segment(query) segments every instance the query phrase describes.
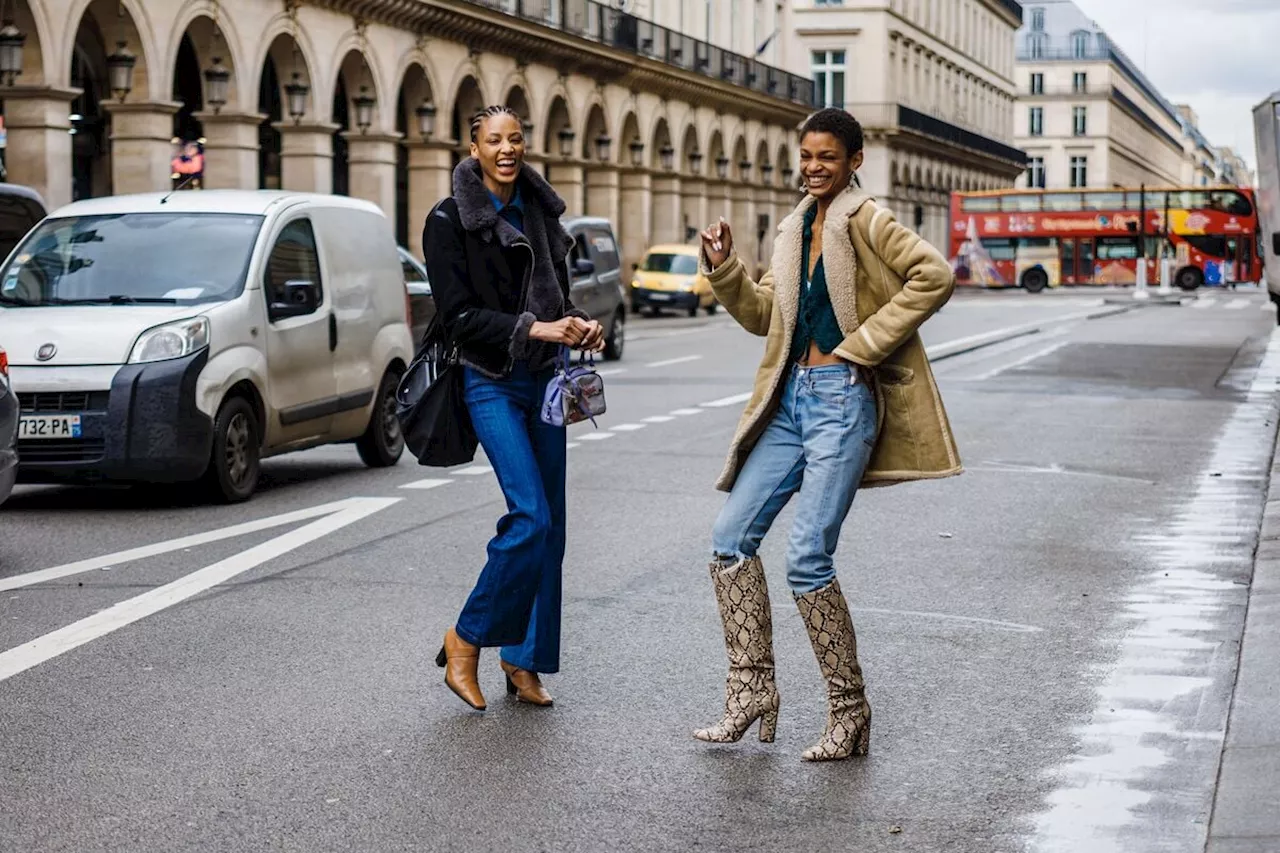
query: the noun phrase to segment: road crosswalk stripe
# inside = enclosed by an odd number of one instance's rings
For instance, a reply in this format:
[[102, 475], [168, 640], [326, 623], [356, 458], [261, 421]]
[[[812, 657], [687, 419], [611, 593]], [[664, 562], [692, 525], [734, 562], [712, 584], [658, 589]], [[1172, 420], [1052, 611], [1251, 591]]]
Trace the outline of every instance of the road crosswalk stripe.
[[610, 432], [590, 432], [577, 437], [579, 441], [602, 441], [614, 437], [614, 433]]
[[700, 404], [705, 408], [723, 408], [747, 402], [753, 396], [749, 391], [743, 393]]
[[623, 423], [625, 424], [614, 425], [610, 426], [610, 430], [616, 432], [634, 432], [646, 428], [646, 424], [640, 423]]
[[1195, 309], [1205, 309], [1213, 307], [1216, 303], [1216, 299], [1203, 297], [1192, 303], [1191, 307]]
[[424, 479], [401, 485], [399, 488], [403, 489], [422, 490], [427, 490], [450, 484], [454, 481], [450, 479]]
[[671, 411], [670, 415], [681, 416], [689, 416], [701, 414], [703, 410], [702, 409], [688, 408], [679, 408]]
[[493, 472], [492, 467], [487, 465], [476, 465], [450, 472], [459, 476], [481, 476], [489, 474]]
[[676, 419], [674, 417], [666, 415], [657, 415], [642, 419], [647, 423], [659, 424], [669, 422]]

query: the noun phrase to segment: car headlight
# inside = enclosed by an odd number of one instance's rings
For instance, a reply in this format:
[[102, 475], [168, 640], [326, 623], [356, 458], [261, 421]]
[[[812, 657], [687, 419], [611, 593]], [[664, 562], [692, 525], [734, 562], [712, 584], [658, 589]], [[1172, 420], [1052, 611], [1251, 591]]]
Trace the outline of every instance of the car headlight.
[[209, 345], [210, 326], [207, 317], [196, 317], [154, 327], [143, 332], [135, 343], [129, 358], [129, 363], [146, 363], [183, 357], [199, 351]]
[[638, 280], [632, 280], [631, 285], [629, 285], [633, 288], [637, 288], [641, 287], [641, 282]]
[[695, 287], [697, 280], [695, 276], [684, 280], [681, 284], [682, 291], [692, 291]]

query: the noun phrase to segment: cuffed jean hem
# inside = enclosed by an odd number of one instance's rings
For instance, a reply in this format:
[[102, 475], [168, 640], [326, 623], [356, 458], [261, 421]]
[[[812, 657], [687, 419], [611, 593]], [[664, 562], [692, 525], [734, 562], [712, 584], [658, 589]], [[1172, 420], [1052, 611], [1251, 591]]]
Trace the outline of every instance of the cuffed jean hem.
[[828, 578], [826, 575], [819, 578], [807, 578], [803, 581], [789, 578], [792, 596], [797, 599], [804, 595], [819, 591], [832, 584], [837, 578], [837, 573], [833, 567]]

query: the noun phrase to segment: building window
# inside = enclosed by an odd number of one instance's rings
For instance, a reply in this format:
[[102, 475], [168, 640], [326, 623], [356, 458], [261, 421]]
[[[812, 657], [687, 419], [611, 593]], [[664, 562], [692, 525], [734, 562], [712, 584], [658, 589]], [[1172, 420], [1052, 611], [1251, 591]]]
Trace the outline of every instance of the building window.
[[1043, 107], [1031, 107], [1029, 110], [1029, 135], [1038, 137], [1043, 135]]
[[1083, 106], [1075, 106], [1073, 109], [1073, 134], [1076, 136], [1083, 136], [1087, 135], [1087, 108]]
[[1042, 189], [1046, 187], [1046, 176], [1044, 158], [1037, 156], [1028, 158], [1027, 179], [1027, 184], [1028, 188], [1038, 188]]
[[1044, 95], [1044, 77], [1043, 73], [1032, 73], [1030, 83], [1030, 94], [1035, 95]]
[[814, 94], [815, 106], [844, 108], [845, 72], [846, 52], [841, 51], [813, 51], [811, 57], [811, 68], [815, 89]]
[[1074, 93], [1084, 93], [1087, 89], [1087, 72], [1074, 72], [1073, 77], [1072, 88]]
[[1089, 46], [1089, 33], [1082, 31], [1078, 31], [1071, 34], [1072, 54], [1073, 58], [1082, 59], [1087, 57]]
[[1045, 10], [1042, 8], [1033, 8], [1031, 11], [1031, 30], [1037, 32], [1042, 32], [1045, 28]]
[[818, 7], [828, 7], [843, 6], [843, 0], [814, 0], [814, 5]]
[[1070, 159], [1070, 186], [1073, 188], [1082, 188], [1087, 186], [1087, 156], [1072, 156]]
[[1027, 37], [1028, 54], [1031, 59], [1044, 59], [1046, 43], [1046, 34], [1042, 33], [1030, 33]]

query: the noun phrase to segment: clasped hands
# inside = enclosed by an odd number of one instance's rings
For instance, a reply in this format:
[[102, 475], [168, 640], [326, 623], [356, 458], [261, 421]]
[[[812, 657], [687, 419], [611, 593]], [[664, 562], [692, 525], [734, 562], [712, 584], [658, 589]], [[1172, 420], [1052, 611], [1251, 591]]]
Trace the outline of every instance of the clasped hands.
[[574, 349], [595, 353], [604, 350], [604, 329], [597, 320], [585, 320], [571, 315], [554, 322], [534, 322], [530, 328], [529, 337], [535, 340], [566, 345]]

